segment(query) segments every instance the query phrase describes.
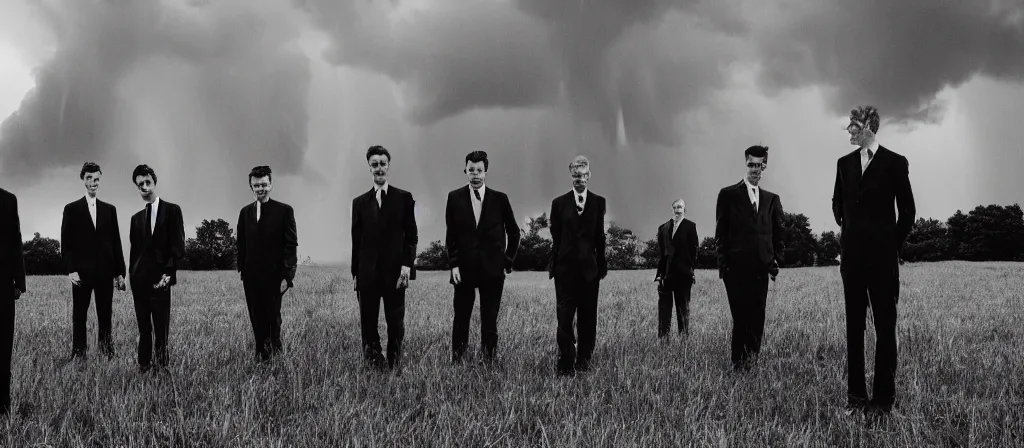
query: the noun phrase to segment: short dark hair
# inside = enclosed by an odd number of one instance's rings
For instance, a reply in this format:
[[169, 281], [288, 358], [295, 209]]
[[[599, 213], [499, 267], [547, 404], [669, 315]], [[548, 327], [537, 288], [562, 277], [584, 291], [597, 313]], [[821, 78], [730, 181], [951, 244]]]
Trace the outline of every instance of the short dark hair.
[[391, 157], [388, 150], [382, 146], [378, 145], [373, 146], [369, 147], [366, 154], [366, 158], [368, 162], [372, 156], [378, 155], [382, 155], [386, 156], [389, 162], [391, 161]]
[[82, 167], [80, 174], [80, 179], [84, 180], [85, 173], [94, 173], [98, 172], [102, 175], [102, 171], [99, 165], [93, 162], [85, 162]]
[[471, 163], [483, 162], [485, 170], [484, 169], [485, 173], [489, 167], [489, 162], [487, 153], [483, 151], [478, 150], [468, 153], [465, 159], [465, 163]]
[[850, 115], [850, 120], [855, 120], [861, 123], [865, 123], [870, 129], [872, 133], [877, 133], [880, 122], [880, 117], [877, 108], [868, 104], [867, 106], [860, 106], [851, 110]]
[[250, 185], [253, 178], [258, 178], [267, 177], [272, 183], [272, 169], [268, 166], [255, 166], [250, 172], [248, 178]]
[[135, 184], [135, 179], [140, 176], [144, 176], [148, 175], [152, 177], [154, 184], [158, 183], [157, 182], [157, 176], [155, 172], [152, 168], [145, 164], [139, 164], [134, 170], [132, 176], [132, 183]]
[[767, 163], [768, 159], [768, 153], [769, 147], [760, 145], [755, 145], [747, 148], [744, 152], [744, 160], [751, 156], [756, 157], [764, 158], [763, 162]]

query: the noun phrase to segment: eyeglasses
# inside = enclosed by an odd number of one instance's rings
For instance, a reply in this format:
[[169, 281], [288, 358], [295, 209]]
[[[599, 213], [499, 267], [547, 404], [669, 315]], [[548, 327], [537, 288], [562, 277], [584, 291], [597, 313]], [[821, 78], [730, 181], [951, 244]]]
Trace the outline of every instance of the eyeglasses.
[[590, 174], [589, 172], [581, 173], [577, 172], [571, 174], [571, 177], [575, 179], [587, 178], [591, 175]]
[[750, 162], [746, 164], [747, 168], [752, 169], [758, 169], [756, 168], [762, 169], [762, 170], [766, 168], [766, 163], [758, 163]]
[[375, 162], [370, 162], [369, 165], [371, 168], [388, 167], [389, 163], [385, 161], [383, 162], [379, 162], [373, 161]]

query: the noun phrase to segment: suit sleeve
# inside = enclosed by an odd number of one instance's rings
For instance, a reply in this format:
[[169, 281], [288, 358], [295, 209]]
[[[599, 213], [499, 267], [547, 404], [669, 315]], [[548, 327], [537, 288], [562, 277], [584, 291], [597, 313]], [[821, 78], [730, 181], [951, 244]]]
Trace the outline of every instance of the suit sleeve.
[[832, 208], [836, 224], [842, 227], [843, 222], [843, 200], [841, 168], [841, 159], [837, 163], [837, 167], [833, 198], [832, 199]]
[[513, 210], [507, 195], [503, 195], [504, 210], [503, 211], [503, 217], [506, 236], [505, 265], [505, 269], [511, 269], [516, 256], [518, 252], [521, 236], [521, 232]]
[[12, 229], [10, 235], [12, 239], [10, 246], [12, 253], [10, 254], [11, 260], [11, 265], [14, 271], [13, 275], [15, 287], [24, 293], [27, 289], [26, 284], [26, 277], [24, 264], [22, 235], [20, 228], [20, 220], [18, 208], [17, 197], [12, 194], [11, 199], [13, 222]]
[[246, 207], [243, 207], [240, 211], [236, 228], [237, 237], [236, 240], [236, 271], [241, 272], [243, 267], [244, 261], [246, 258], [246, 243], [245, 214]]
[[775, 256], [775, 260], [779, 265], [783, 265], [784, 261], [783, 252], [783, 242], [784, 236], [783, 219], [784, 211], [781, 203], [781, 199], [778, 195], [774, 195], [774, 200], [772, 206], [772, 238], [773, 252]]
[[916, 218], [916, 208], [911, 185], [909, 179], [909, 163], [906, 157], [901, 157], [895, 188], [895, 193], [898, 213], [897, 226], [897, 249], [901, 248], [909, 234]]
[[446, 226], [445, 237], [445, 244], [449, 261], [449, 270], [453, 269], [459, 266], [460, 257], [460, 253], [458, 249], [458, 233], [454, 226], [456, 226], [453, 194], [449, 194], [447, 198], [445, 213], [445, 222]]
[[113, 250], [114, 261], [116, 270], [115, 275], [124, 277], [126, 274], [126, 268], [124, 255], [116, 209], [112, 204], [110, 207], [111, 233], [110, 237]]
[[167, 260], [164, 273], [172, 278], [176, 276], [176, 272], [184, 255], [185, 244], [183, 224], [183, 215], [180, 207], [176, 203], [173, 208], [174, 212], [174, 219], [170, 223], [170, 228], [168, 244], [170, 245], [170, 255]]
[[73, 235], [73, 224], [70, 222], [71, 216], [68, 205], [64, 207], [61, 228], [61, 257], [64, 264], [66, 273], [70, 274], [78, 271], [74, 264], [72, 255], [70, 249], [74, 246]]
[[552, 239], [552, 243], [548, 265], [549, 278], [552, 278], [554, 273], [556, 260], [561, 240], [561, 229], [560, 214], [557, 213], [558, 198], [555, 198], [552, 202], [549, 218], [549, 227]]
[[[132, 263], [131, 256], [131, 248], [135, 247], [138, 243], [137, 241], [138, 237], [136, 228], [137, 228], [134, 214], [129, 220], [129, 242], [130, 246], [129, 257], [129, 263]], [[131, 275], [131, 270], [127, 272]]]
[[727, 256], [728, 234], [729, 225], [728, 218], [728, 203], [726, 194], [726, 190], [722, 189], [719, 193], [716, 204], [716, 218], [715, 235], [717, 258], [717, 264], [719, 269], [727, 269], [729, 260]]
[[695, 224], [691, 224], [691, 232], [690, 232], [688, 244], [690, 248], [691, 264], [691, 268], [696, 268], [697, 264], [697, 258], [699, 246], [699, 238], [697, 233]]
[[403, 230], [405, 241], [403, 248], [402, 260], [403, 266], [413, 268], [415, 261], [418, 242], [418, 229], [415, 217], [415, 200], [411, 194], [407, 192], [408, 198], [408, 207], [404, 215]]
[[666, 266], [665, 265], [667, 260], [664, 255], [665, 253], [665, 243], [662, 236], [663, 232], [662, 230], [662, 226], [659, 226], [657, 230], [656, 237], [658, 249], [658, 253], [659, 257], [658, 264], [656, 270], [656, 280], [662, 278], [664, 275]]
[[351, 273], [354, 278], [358, 275], [358, 263], [361, 240], [361, 229], [360, 214], [358, 208], [358, 197], [353, 200], [352, 209], [351, 224], [352, 251], [351, 258]]
[[294, 279], [297, 269], [297, 248], [298, 244], [297, 237], [297, 226], [293, 207], [289, 206], [286, 210], [284, 225], [284, 234], [283, 253], [284, 255], [283, 264], [285, 268], [285, 278], [290, 281]]
[[598, 265], [598, 278], [604, 278], [608, 270], [607, 268], [606, 253], [606, 236], [604, 228], [604, 220], [606, 213], [606, 201], [602, 197], [600, 213], [600, 217], [595, 224], [596, 226], [595, 232], [596, 238], [597, 263]]

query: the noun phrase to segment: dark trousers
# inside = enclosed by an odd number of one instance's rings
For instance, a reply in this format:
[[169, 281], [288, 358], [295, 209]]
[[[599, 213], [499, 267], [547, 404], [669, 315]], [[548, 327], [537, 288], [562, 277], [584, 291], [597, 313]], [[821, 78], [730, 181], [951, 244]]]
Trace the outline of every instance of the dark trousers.
[[134, 305], [139, 330], [138, 353], [138, 364], [143, 371], [148, 370], [153, 356], [155, 339], [155, 358], [157, 366], [166, 367], [169, 360], [168, 345], [170, 310], [170, 287], [155, 291], [150, 285], [142, 285], [132, 288]]
[[[559, 373], [567, 373], [573, 369], [588, 370], [595, 345], [596, 335], [598, 293], [600, 280], [586, 281], [581, 274], [555, 276], [557, 327], [557, 344], [560, 352], [557, 366]], [[576, 321], [575, 332], [578, 336], [578, 345], [574, 336], [574, 317]]]
[[731, 358], [734, 368], [748, 368], [752, 358], [759, 354], [763, 338], [767, 295], [769, 278], [768, 273], [753, 273], [730, 271], [725, 274], [723, 279], [726, 287], [733, 323], [731, 347]]
[[675, 303], [678, 332], [682, 334], [689, 334], [689, 304], [691, 296], [691, 288], [692, 284], [689, 277], [673, 278], [664, 281], [664, 286], [659, 288], [658, 315], [658, 337], [665, 337], [669, 335], [671, 326], [673, 305]]
[[374, 287], [365, 288], [358, 292], [363, 350], [366, 359], [374, 363], [381, 355], [381, 346], [377, 323], [382, 300], [384, 307], [384, 314], [387, 327], [388, 342], [387, 349], [387, 363], [393, 368], [401, 358], [404, 335], [405, 289], [396, 289], [393, 284], [388, 287], [380, 284]]
[[281, 308], [282, 304], [281, 285], [282, 279], [273, 278], [267, 279], [258, 277], [254, 279], [243, 279], [243, 287], [249, 316], [253, 331], [256, 355], [263, 360], [268, 360], [272, 354], [278, 353], [282, 350], [281, 335]]
[[863, 270], [849, 269], [842, 273], [845, 295], [848, 372], [848, 403], [854, 405], [866, 404], [868, 400], [865, 376], [864, 345], [864, 334], [866, 327], [867, 307], [871, 308], [877, 339], [874, 366], [873, 402], [883, 406], [891, 406], [895, 400], [895, 374], [897, 367], [897, 351], [896, 330], [899, 283], [899, 274], [865, 275]]
[[454, 310], [452, 336], [452, 361], [461, 361], [468, 343], [469, 327], [478, 287], [480, 292], [481, 350], [485, 360], [490, 360], [494, 358], [498, 341], [497, 322], [503, 288], [504, 279], [482, 283], [478, 286], [464, 283], [455, 286], [453, 305]]
[[93, 292], [95, 292], [98, 329], [97, 341], [100, 350], [109, 355], [113, 355], [113, 347], [111, 335], [112, 298], [114, 289], [112, 276], [81, 276], [81, 285], [72, 285], [73, 307], [72, 315], [73, 333], [72, 349], [73, 355], [83, 357], [88, 353], [87, 329], [88, 312]]
[[10, 392], [12, 355], [15, 317], [15, 301], [12, 293], [9, 292], [4, 294], [0, 299], [0, 415], [5, 415], [9, 413], [11, 405], [11, 396]]

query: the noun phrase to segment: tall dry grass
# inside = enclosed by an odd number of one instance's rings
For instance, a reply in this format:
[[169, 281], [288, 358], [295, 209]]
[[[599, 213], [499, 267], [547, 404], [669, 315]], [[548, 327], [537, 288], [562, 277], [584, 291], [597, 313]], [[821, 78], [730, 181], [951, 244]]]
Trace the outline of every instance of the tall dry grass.
[[[514, 273], [506, 283], [499, 324], [500, 363], [493, 367], [449, 365], [452, 290], [445, 273], [421, 273], [407, 295], [405, 368], [399, 374], [374, 372], [360, 365], [358, 307], [345, 269], [303, 267], [283, 309], [284, 356], [267, 367], [251, 362], [252, 338], [240, 283], [234, 273], [182, 273], [172, 294], [171, 369], [169, 376], [139, 375], [134, 364], [137, 329], [129, 294], [116, 292], [114, 310], [115, 359], [107, 360], [96, 353], [94, 313], [90, 311], [90, 359], [84, 363], [70, 362], [71, 324], [70, 286], [64, 277], [30, 278], [29, 292], [18, 302], [12, 383], [15, 413], [0, 423], [0, 442], [7, 446], [863, 446], [1021, 446], [1024, 442], [1024, 264], [950, 262], [903, 266], [899, 314], [898, 408], [887, 420], [871, 421], [845, 415], [845, 327], [841, 281], [836, 268], [787, 269], [770, 288], [762, 363], [748, 374], [732, 374], [729, 361], [730, 318], [724, 288], [714, 271], [700, 271], [693, 290], [691, 338], [663, 345], [656, 342], [657, 301], [651, 271], [612, 272], [601, 286], [595, 369], [570, 380], [554, 376], [555, 349], [554, 287], [544, 273]], [[871, 372], [874, 335], [869, 327], [867, 361]], [[477, 348], [479, 321], [475, 313], [470, 344]], [[381, 338], [387, 340], [381, 316]]]

